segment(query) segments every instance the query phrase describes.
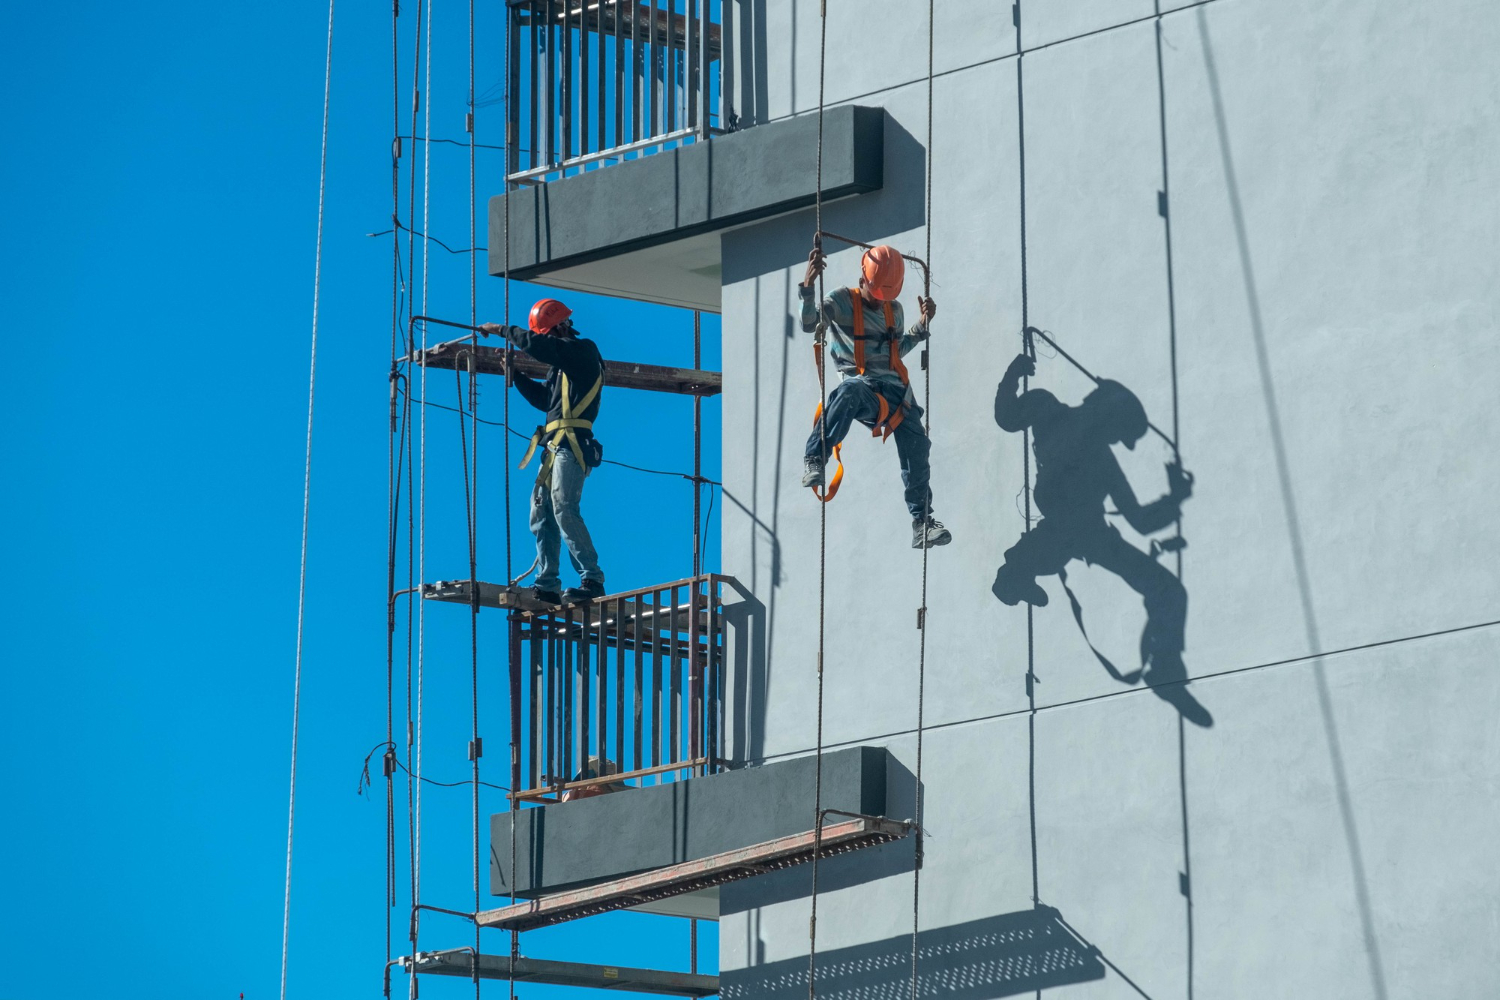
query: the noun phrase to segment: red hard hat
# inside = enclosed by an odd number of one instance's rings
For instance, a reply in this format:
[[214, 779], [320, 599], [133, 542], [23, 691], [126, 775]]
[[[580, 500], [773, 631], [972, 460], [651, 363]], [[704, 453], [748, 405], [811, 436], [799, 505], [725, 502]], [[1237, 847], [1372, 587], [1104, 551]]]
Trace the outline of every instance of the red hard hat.
[[904, 261], [898, 250], [888, 245], [880, 245], [866, 251], [861, 262], [863, 276], [867, 291], [873, 298], [883, 301], [894, 301], [901, 292], [904, 280]]
[[571, 309], [558, 300], [548, 298], [537, 301], [532, 308], [529, 317], [529, 327], [532, 332], [540, 334], [546, 333], [554, 327], [568, 319], [571, 315]]

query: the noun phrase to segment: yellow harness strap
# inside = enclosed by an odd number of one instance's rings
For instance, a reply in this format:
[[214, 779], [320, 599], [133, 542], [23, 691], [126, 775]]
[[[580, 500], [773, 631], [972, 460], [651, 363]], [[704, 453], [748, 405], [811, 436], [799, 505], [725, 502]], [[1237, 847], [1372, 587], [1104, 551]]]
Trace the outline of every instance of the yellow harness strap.
[[536, 483], [542, 485], [549, 484], [555, 449], [566, 441], [581, 467], [588, 468], [575, 432], [579, 430], [592, 430], [592, 421], [575, 417], [573, 413], [586, 411], [603, 388], [603, 371], [577, 405], [572, 402], [570, 382], [566, 373], [561, 374], [560, 391], [561, 417], [537, 429], [530, 440], [528, 448], [518, 467], [524, 469], [545, 440], [546, 448]]

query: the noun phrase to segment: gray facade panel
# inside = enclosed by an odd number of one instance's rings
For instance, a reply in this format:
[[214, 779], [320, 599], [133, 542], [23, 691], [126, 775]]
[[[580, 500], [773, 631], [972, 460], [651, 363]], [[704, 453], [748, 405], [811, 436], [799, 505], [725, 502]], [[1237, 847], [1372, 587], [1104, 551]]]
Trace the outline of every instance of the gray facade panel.
[[[1032, 908], [1037, 897], [1108, 962], [1103, 976], [1053, 984], [1066, 997], [1486, 997], [1500, 953], [1486, 929], [1500, 921], [1500, 873], [1486, 832], [1496, 824], [1500, 523], [1490, 513], [1500, 485], [1493, 373], [1500, 372], [1500, 216], [1492, 177], [1500, 155], [1500, 7], [1462, 0], [1403, 10], [1370, 1], [1213, 0], [1133, 25], [1104, 5], [1021, 2], [1023, 40], [1060, 39], [1017, 60], [1009, 29], [985, 57], [933, 84], [932, 262], [938, 308], [930, 368], [935, 508], [956, 538], [929, 558], [926, 666], [925, 846], [918, 948], [939, 940], [1003, 964], [1016, 956], [982, 944], [991, 925], [1052, 934]], [[1025, 532], [1022, 439], [994, 425], [995, 384], [1019, 346], [1023, 314], [1096, 374], [1123, 382], [1177, 441], [1197, 486], [1181, 512], [1185, 551], [1158, 559], [1186, 588], [1186, 687], [1213, 716], [1207, 728], [1185, 721], [1157, 687], [1113, 679], [1099, 657], [1132, 674], [1148, 609], [1120, 575], [1080, 558], [1068, 566], [1068, 591], [1045, 575], [1046, 608], [1004, 607], [989, 592], [997, 568]], [[817, 676], [801, 666], [818, 641], [818, 505], [797, 482], [818, 386], [796, 318], [795, 286], [814, 226], [806, 211], [724, 236], [725, 493], [723, 563], [760, 601], [766, 627], [738, 656], [730, 713], [736, 753], [755, 761], [805, 753], [813, 743]], [[846, 480], [827, 512], [826, 740], [885, 744], [914, 769], [921, 557], [910, 549], [895, 454], [856, 431], [845, 446]], [[875, 969], [902, 961], [912, 922], [910, 860], [891, 846], [823, 868], [817, 951]], [[723, 980], [773, 994], [806, 958], [807, 884], [777, 875], [724, 890]], [[920, 154], [900, 167], [890, 137], [882, 192], [830, 206], [826, 227], [922, 254], [928, 233], [895, 205], [923, 194]], [[876, 97], [870, 79], [831, 71], [832, 91], [886, 108], [888, 135], [926, 136], [926, 80], [894, 68]], [[766, 106], [806, 109], [816, 66], [816, 7], [770, 2], [768, 19], [797, 20], [795, 73], [774, 55]], [[1113, 453], [1142, 501], [1164, 493], [1171, 446], [1154, 438]], [[1034, 384], [1077, 406], [1093, 384], [1043, 343]], [[938, 5], [941, 20], [994, 17], [992, 6]], [[857, 250], [834, 255], [829, 282], [853, 282]], [[966, 995], [982, 1000], [1024, 987], [988, 980]], [[1144, 536], [1109, 518], [1140, 552], [1175, 529]], [[857, 30], [830, 4], [830, 40]], [[867, 996], [895, 995], [891, 981], [862, 981]]]
[[[525, 896], [565, 889], [711, 855], [811, 830], [816, 761], [806, 757], [772, 764], [523, 810], [517, 832], [516, 854], [521, 871], [515, 894]], [[889, 801], [910, 813], [910, 781], [884, 748], [856, 747], [825, 754], [822, 764], [823, 808], [884, 816]], [[491, 817], [491, 892], [509, 896], [511, 812]]]

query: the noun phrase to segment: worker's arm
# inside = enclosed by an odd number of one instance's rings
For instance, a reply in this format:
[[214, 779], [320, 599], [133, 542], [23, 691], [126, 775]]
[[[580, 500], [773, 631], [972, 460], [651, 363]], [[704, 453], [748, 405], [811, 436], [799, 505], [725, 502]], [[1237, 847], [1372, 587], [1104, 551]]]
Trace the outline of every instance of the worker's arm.
[[485, 335], [502, 335], [518, 349], [538, 361], [560, 369], [574, 382], [590, 385], [599, 374], [595, 347], [574, 337], [563, 337], [535, 333], [524, 327], [484, 324], [479, 328]]
[[1179, 517], [1181, 503], [1192, 494], [1192, 476], [1175, 463], [1168, 465], [1169, 493], [1145, 505], [1140, 504], [1122, 471], [1111, 454], [1110, 458], [1114, 467], [1111, 475], [1112, 483], [1109, 494], [1114, 501], [1117, 509], [1134, 530], [1143, 535], [1158, 531], [1170, 525]]
[[1004, 431], [1017, 432], [1033, 425], [1042, 411], [1050, 405], [1057, 405], [1054, 397], [1044, 390], [1033, 390], [1023, 393], [1019, 392], [1021, 379], [1035, 374], [1035, 361], [1024, 353], [1017, 356], [1008, 367], [998, 386], [994, 406], [995, 421]]
[[918, 344], [928, 339], [930, 335], [930, 321], [935, 316], [936, 310], [935, 302], [930, 299], [918, 296], [919, 318], [904, 334], [899, 345], [899, 351], [903, 356], [911, 350]]
[[807, 268], [803, 280], [798, 287], [798, 292], [801, 303], [801, 325], [804, 332], [811, 333], [815, 332], [820, 316], [830, 323], [835, 322], [833, 301], [831, 297], [824, 299], [819, 305], [816, 292], [817, 281], [826, 266], [826, 258], [819, 249], [814, 249], [810, 254]]
[[549, 395], [546, 385], [519, 372], [513, 372], [512, 377], [513, 384], [527, 402], [537, 409], [546, 412], [549, 408]]

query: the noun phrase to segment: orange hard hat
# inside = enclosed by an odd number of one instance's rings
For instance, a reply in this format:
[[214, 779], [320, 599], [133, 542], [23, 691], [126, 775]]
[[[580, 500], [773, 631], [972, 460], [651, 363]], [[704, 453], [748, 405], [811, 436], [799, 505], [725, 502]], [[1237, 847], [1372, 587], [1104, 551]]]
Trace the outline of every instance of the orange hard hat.
[[867, 250], [863, 255], [861, 265], [866, 290], [873, 298], [883, 301], [894, 301], [900, 294], [904, 280], [904, 261], [898, 250], [888, 245], [880, 245]]
[[529, 317], [529, 327], [532, 332], [540, 334], [546, 333], [554, 327], [568, 319], [571, 315], [571, 309], [558, 300], [548, 298], [537, 301], [532, 308]]

